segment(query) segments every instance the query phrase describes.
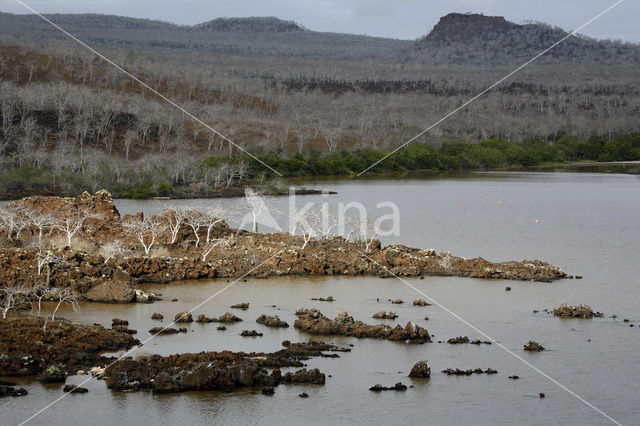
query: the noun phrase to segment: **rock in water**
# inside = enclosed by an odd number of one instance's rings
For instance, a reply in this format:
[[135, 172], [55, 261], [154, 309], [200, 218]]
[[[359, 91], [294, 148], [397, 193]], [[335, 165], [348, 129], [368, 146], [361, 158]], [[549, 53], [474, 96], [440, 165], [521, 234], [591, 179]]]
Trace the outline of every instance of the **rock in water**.
[[371, 391], [377, 391], [375, 392], [384, 391], [406, 391], [408, 387], [400, 382], [399, 382], [394, 385], [395, 386], [389, 387], [384, 387], [380, 384], [377, 384], [368, 389]]
[[398, 316], [395, 312], [391, 311], [388, 312], [384, 311], [380, 311], [372, 316], [372, 318], [377, 319], [394, 319], [398, 317]]
[[247, 310], [249, 307], [249, 303], [248, 303], [244, 302], [246, 303], [242, 303], [236, 304], [231, 306], [231, 308], [236, 309]]
[[163, 315], [162, 315], [158, 313], [154, 313], [151, 317], [151, 319], [156, 320], [163, 320]]
[[542, 345], [534, 341], [529, 341], [528, 343], [524, 345], [524, 350], [528, 351], [537, 352], [544, 351], [545, 349]]
[[345, 312], [339, 313], [334, 320], [330, 320], [319, 311], [315, 309], [299, 309], [296, 313], [297, 319], [294, 324], [294, 327], [314, 335], [340, 335], [357, 337], [362, 338], [364, 337], [385, 339], [397, 341], [404, 340], [426, 342], [432, 341], [427, 330], [409, 321], [404, 328], [400, 325], [392, 326], [385, 324], [369, 325], [360, 321], [356, 321]]
[[280, 320], [278, 316], [268, 316], [264, 314], [263, 314], [255, 321], [258, 323], [264, 325], [268, 327], [278, 327], [287, 328], [290, 326], [287, 322]]
[[193, 322], [193, 318], [191, 312], [183, 312], [175, 315], [174, 321], [177, 323], [186, 323]]
[[43, 383], [59, 383], [64, 382], [66, 378], [66, 374], [63, 370], [64, 367], [61, 365], [51, 365], [47, 367], [43, 373], [40, 381]]
[[113, 318], [112, 321], [112, 327], [117, 326], [128, 326], [129, 324], [130, 323], [126, 320], [124, 320], [117, 318]]
[[215, 320], [206, 316], [207, 315], [201, 314], [197, 317], [196, 322], [199, 323], [207, 323], [214, 322]]
[[429, 378], [431, 373], [430, 367], [427, 361], [419, 361], [414, 365], [409, 374], [409, 377], [414, 378]]
[[87, 393], [88, 389], [71, 384], [69, 384], [64, 386], [63, 391], [67, 393]]
[[23, 396], [28, 394], [27, 390], [23, 388], [17, 388], [13, 387], [16, 385], [6, 385], [0, 384], [0, 397], [3, 396], [12, 396], [14, 397], [19, 396]]
[[603, 317], [603, 314], [599, 312], [594, 312], [590, 306], [581, 304], [576, 306], [572, 306], [565, 304], [561, 304], [560, 307], [553, 309], [553, 315], [560, 317], [583, 318]]
[[216, 322], [225, 323], [232, 323], [244, 321], [242, 319], [229, 312], [227, 312], [223, 315], [222, 315], [216, 319]]
[[466, 336], [460, 336], [458, 337], [449, 339], [448, 342], [450, 344], [462, 344], [469, 343], [469, 338]]
[[159, 327], [155, 327], [151, 329], [150, 328], [149, 333], [153, 335], [157, 334], [161, 335], [165, 335], [181, 333], [186, 333], [188, 329], [184, 328], [177, 329], [169, 327], [170, 328]]
[[283, 377], [282, 381], [286, 383], [302, 383], [325, 384], [325, 374], [320, 372], [317, 368], [309, 370], [304, 368], [293, 373], [289, 372]]

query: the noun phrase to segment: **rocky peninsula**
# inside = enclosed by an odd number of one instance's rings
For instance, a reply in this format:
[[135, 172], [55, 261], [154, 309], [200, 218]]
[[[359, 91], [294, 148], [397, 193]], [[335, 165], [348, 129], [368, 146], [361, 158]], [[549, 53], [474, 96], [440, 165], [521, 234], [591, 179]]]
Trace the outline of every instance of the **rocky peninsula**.
[[[479, 257], [471, 259], [438, 253], [434, 250], [395, 245], [383, 247], [379, 241], [352, 241], [337, 235], [309, 239], [284, 233], [260, 233], [230, 228], [223, 218], [206, 221], [196, 227], [176, 221], [171, 212], [146, 218], [142, 214], [121, 216], [108, 192], [100, 191], [93, 195], [85, 193], [76, 198], [42, 197], [25, 198], [5, 207], [3, 213], [7, 238], [0, 239], [0, 282], [13, 286], [39, 282], [53, 288], [70, 288], [80, 300], [123, 303], [149, 300], [148, 295], [134, 291], [138, 283], [167, 283], [186, 279], [326, 275], [423, 277], [428, 275], [539, 281], [548, 282], [566, 277], [561, 269], [539, 260], [513, 261], [494, 263]], [[70, 220], [79, 221], [78, 214], [85, 215], [72, 235]], [[11, 228], [8, 220], [22, 221], [21, 229]]]

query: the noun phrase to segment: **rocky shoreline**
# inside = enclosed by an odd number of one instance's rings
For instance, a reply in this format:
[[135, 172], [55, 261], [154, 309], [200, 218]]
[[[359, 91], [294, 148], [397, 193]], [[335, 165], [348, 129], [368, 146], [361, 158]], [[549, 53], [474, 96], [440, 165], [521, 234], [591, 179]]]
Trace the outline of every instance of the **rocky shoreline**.
[[[326, 275], [370, 276], [389, 277], [459, 276], [475, 278], [525, 280], [548, 282], [567, 277], [559, 268], [539, 260], [492, 263], [482, 258], [471, 259], [400, 245], [383, 246], [376, 239], [366, 244], [347, 240], [341, 236], [313, 239], [306, 244], [302, 236], [294, 236], [284, 233], [264, 234], [232, 229], [223, 220], [210, 229], [209, 237], [220, 242], [220, 246], [203, 255], [206, 248], [196, 242], [192, 229], [185, 225], [179, 228], [172, 243], [168, 232], [158, 235], [149, 255], [144, 254], [134, 236], [125, 233], [124, 220], [143, 219], [142, 214], [121, 218], [108, 191], [100, 191], [93, 196], [86, 193], [76, 198], [40, 197], [26, 198], [16, 202], [15, 206], [51, 215], [66, 208], [84, 209], [91, 212], [78, 233], [87, 243], [84, 251], [50, 243], [47, 252], [61, 261], [47, 269], [47, 278], [51, 287], [68, 287], [74, 290], [83, 301], [127, 303], [137, 301], [149, 301], [148, 295], [136, 294], [135, 285], [143, 283], [166, 283], [188, 279], [219, 278]], [[44, 280], [36, 265], [44, 250], [30, 247], [38, 231], [32, 226], [24, 229], [19, 237], [0, 241], [0, 281], [11, 285]], [[101, 248], [115, 241], [120, 242], [127, 248], [127, 255], [104, 258]], [[150, 218], [159, 222], [165, 219], [161, 216]], [[57, 231], [51, 229], [46, 236], [55, 235]], [[204, 240], [205, 236], [200, 229], [199, 239]]]

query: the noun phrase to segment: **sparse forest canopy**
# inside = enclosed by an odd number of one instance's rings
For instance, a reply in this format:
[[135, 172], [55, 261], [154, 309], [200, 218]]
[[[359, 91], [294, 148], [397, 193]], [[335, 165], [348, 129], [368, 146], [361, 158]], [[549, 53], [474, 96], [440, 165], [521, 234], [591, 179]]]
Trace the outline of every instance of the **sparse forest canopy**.
[[[60, 40], [34, 20], [33, 37], [0, 36], [0, 197], [18, 197], [34, 193], [71, 195], [106, 188], [118, 196], [132, 197], [210, 195], [228, 190], [247, 181], [260, 182], [274, 174], [238, 148], [246, 149], [286, 176], [351, 175], [360, 172], [513, 69], [508, 67], [440, 64], [433, 65], [370, 53], [348, 59], [318, 54], [303, 57], [281, 53], [307, 46], [305, 37], [323, 35], [274, 18], [211, 21], [200, 28], [186, 28], [159, 22], [92, 15], [55, 17], [74, 28], [95, 27], [123, 40], [143, 31], [160, 31], [168, 37], [183, 31], [223, 34], [231, 40], [260, 38], [278, 47], [266, 55], [263, 44], [238, 55], [185, 47], [150, 46], [138, 42], [124, 48], [117, 43], [89, 39], [110, 58], [234, 142], [235, 146], [162, 100], [107, 63], [73, 43]], [[640, 80], [636, 67], [560, 61], [529, 67], [475, 101], [373, 169], [373, 173], [510, 167], [579, 160], [609, 161], [638, 159]], [[452, 48], [446, 27], [417, 44], [430, 43]], [[390, 40], [367, 38], [369, 45], [389, 52]], [[624, 45], [614, 55], [624, 64], [635, 47]], [[505, 23], [493, 39], [504, 40], [504, 32], [524, 27]], [[304, 37], [292, 46], [281, 37], [291, 32]], [[0, 30], [11, 34], [20, 24], [21, 18]], [[583, 53], [590, 51], [584, 39], [577, 48]], [[326, 35], [325, 46], [336, 35]]]

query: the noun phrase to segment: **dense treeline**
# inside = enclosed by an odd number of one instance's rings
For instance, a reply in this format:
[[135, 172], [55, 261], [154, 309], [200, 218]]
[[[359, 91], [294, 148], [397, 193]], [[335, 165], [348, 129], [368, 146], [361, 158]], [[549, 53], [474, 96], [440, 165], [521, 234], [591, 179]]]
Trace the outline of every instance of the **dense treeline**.
[[[436, 171], [445, 171], [491, 169], [513, 167], [527, 167], [576, 161], [592, 161], [603, 162], [640, 160], [640, 132], [618, 137], [611, 141], [595, 136], [583, 141], [571, 135], [565, 135], [553, 142], [546, 142], [539, 138], [526, 139], [519, 143], [513, 143], [504, 139], [488, 139], [475, 143], [461, 141], [445, 142], [437, 148], [430, 144], [420, 143], [410, 144], [385, 159], [368, 173], [405, 172], [429, 170]], [[305, 156], [297, 154], [285, 159], [274, 155], [264, 155], [260, 158], [273, 167], [289, 176], [328, 176], [357, 174], [384, 157], [387, 152], [366, 148], [352, 152], [342, 151], [324, 155], [316, 152]], [[254, 162], [252, 169], [268, 174], [268, 170], [264, 169], [259, 163]]]
[[[384, 174], [409, 174], [420, 171], [485, 170], [489, 169], [529, 167], [579, 161], [607, 162], [640, 160], [640, 133], [632, 133], [609, 140], [595, 136], [582, 140], [570, 135], [564, 135], [553, 142], [546, 142], [539, 138], [533, 138], [514, 143], [504, 139], [487, 139], [477, 143], [460, 141], [444, 142], [438, 147], [425, 143], [410, 144], [387, 158], [368, 172], [369, 177]], [[210, 156], [196, 161], [193, 172], [181, 179], [173, 175], [169, 158], [167, 165], [150, 168], [132, 166], [125, 171], [130, 177], [125, 181], [116, 179], [108, 162], [101, 163], [95, 174], [88, 176], [80, 171], [64, 173], [56, 179], [66, 183], [62, 186], [55, 187], [56, 178], [46, 161], [40, 167], [24, 166], [0, 173], [0, 192], [4, 194], [43, 193], [67, 192], [71, 194], [100, 187], [109, 189], [116, 197], [145, 198], [156, 196], [182, 196], [207, 195], [219, 188], [228, 189], [235, 181], [242, 182], [262, 183], [266, 177], [275, 177], [274, 173], [259, 162], [246, 155], [238, 155], [230, 158]], [[353, 176], [383, 158], [388, 152], [367, 148], [352, 151], [337, 151], [330, 153], [314, 151], [304, 154], [297, 153], [285, 156], [277, 152], [262, 153], [256, 157], [287, 177]]]

